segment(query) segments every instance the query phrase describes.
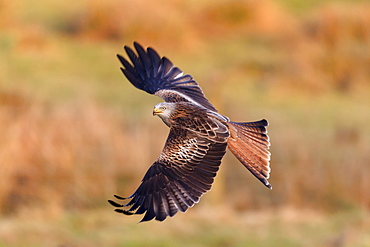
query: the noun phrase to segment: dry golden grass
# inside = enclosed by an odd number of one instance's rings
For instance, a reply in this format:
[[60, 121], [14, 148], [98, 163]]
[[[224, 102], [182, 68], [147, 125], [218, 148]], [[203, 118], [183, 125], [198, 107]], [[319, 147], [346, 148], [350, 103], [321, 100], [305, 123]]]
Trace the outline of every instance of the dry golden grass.
[[78, 106], [68, 107], [56, 107], [29, 100], [20, 95], [13, 94], [2, 94], [1, 109], [1, 124], [2, 133], [0, 162], [2, 166], [0, 167], [2, 176], [1, 182], [1, 198], [0, 205], [3, 213], [16, 211], [18, 207], [44, 207], [57, 211], [91, 204], [91, 200], [105, 194], [115, 188], [112, 178], [113, 174], [117, 173], [117, 162], [127, 159], [127, 154], [121, 151], [121, 147], [125, 146], [125, 135], [112, 119], [109, 113], [93, 105], [86, 104], [83, 108]]
[[[0, 213], [5, 214], [11, 214], [25, 208], [40, 208], [52, 214], [56, 214], [67, 209], [74, 209], [106, 205], [106, 200], [118, 191], [117, 185], [122, 187], [133, 182], [137, 184], [142, 174], [138, 175], [137, 168], [142, 173], [153, 160], [154, 155], [150, 153], [150, 146], [165, 143], [160, 138], [154, 139], [160, 133], [151, 131], [152, 126], [137, 124], [133, 125], [132, 121], [126, 120], [124, 116], [119, 116], [115, 111], [104, 108], [88, 100], [82, 100], [76, 103], [57, 105], [39, 101], [16, 92], [2, 92], [0, 96], [0, 128], [3, 134], [0, 143], [0, 173], [2, 177], [0, 184]], [[124, 193], [132, 192], [125, 188]]]
[[[246, 92], [253, 89], [260, 98], [273, 97], [271, 104], [280, 103], [279, 98], [294, 94], [310, 97], [330, 95], [340, 93], [354, 97], [365, 94], [369, 90], [370, 44], [370, 33], [366, 27], [370, 26], [370, 8], [369, 4], [324, 6], [300, 18], [292, 15], [272, 1], [219, 1], [194, 4], [181, 1], [172, 1], [156, 11], [145, 11], [156, 6], [151, 1], [142, 0], [128, 2], [114, 1], [81, 3], [74, 6], [68, 6], [61, 1], [56, 1], [49, 13], [41, 6], [35, 7], [34, 14], [43, 14], [36, 17], [26, 11], [30, 6], [25, 2], [11, 3], [1, 2], [7, 10], [0, 13], [7, 21], [2, 24], [8, 32], [9, 40], [4, 39], [5, 66], [12, 72], [2, 72], [3, 80], [26, 81], [16, 70], [26, 68], [23, 73], [32, 73], [31, 81], [56, 80], [62, 74], [69, 74], [63, 68], [50, 76], [40, 71], [53, 71], [56, 66], [49, 63], [62, 56], [64, 61], [61, 66], [68, 66], [73, 54], [66, 56], [54, 37], [62, 37], [67, 43], [74, 39], [100, 44], [108, 41], [137, 39], [144, 43], [166, 47], [173, 53], [175, 47], [183, 47], [195, 50], [206, 49], [203, 53], [197, 52], [198, 58], [210, 51], [215, 54], [205, 58], [203, 64], [210, 62], [209, 67], [194, 68], [195, 72], [203, 75], [202, 81], [208, 81], [224, 90], [219, 92], [208, 84], [202, 84], [212, 100], [225, 98], [215, 103], [222, 109], [229, 110], [231, 105], [253, 104], [252, 100], [245, 102], [245, 98], [253, 98], [253, 93]], [[1, 160], [4, 177], [1, 181], [1, 207], [4, 212], [8, 212], [24, 204], [51, 205], [61, 209], [90, 205], [115, 191], [117, 182], [139, 176], [128, 167], [139, 165], [144, 170], [152, 161], [160, 148], [153, 151], [152, 146], [161, 146], [165, 140], [155, 141], [147, 139], [153, 126], [133, 123], [90, 99], [62, 104], [29, 96], [11, 87], [1, 95], [1, 128], [6, 137], [1, 140]], [[309, 121], [311, 125], [295, 125], [272, 116], [272, 121], [279, 121], [293, 129], [281, 136], [273, 136], [274, 164], [281, 164], [284, 169], [275, 168], [273, 178], [286, 184], [286, 191], [274, 192], [275, 197], [300, 206], [308, 203], [303, 195], [324, 188], [328, 189], [315, 197], [314, 205], [329, 195], [343, 194], [348, 202], [358, 205], [368, 205], [369, 201], [363, 190], [367, 185], [367, 177], [361, 171], [365, 169], [367, 140], [355, 125], [360, 121], [346, 124], [346, 118], [340, 119], [340, 123], [327, 119], [318, 111], [311, 116], [329, 122], [329, 127], [323, 127], [325, 137], [318, 146], [316, 138], [306, 139], [303, 128], [312, 128], [313, 135], [320, 137], [320, 126], [308, 116], [295, 112], [293, 98], [284, 112]], [[333, 179], [339, 174], [347, 176], [331, 164], [341, 163], [344, 158], [355, 164], [349, 179]], [[239, 207], [258, 207], [263, 204], [263, 197], [253, 196], [246, 200], [240, 200]], [[38, 64], [39, 70], [27, 65], [6, 65], [7, 60], [15, 63], [22, 56]], [[326, 110], [333, 118], [341, 116], [341, 112], [333, 113], [330, 105], [342, 101], [338, 99], [321, 102]], [[142, 156], [140, 152], [125, 151], [124, 147], [133, 143], [151, 154]], [[88, 65], [97, 62], [82, 58], [86, 51], [75, 58]], [[349, 148], [356, 150], [349, 158], [340, 156]], [[302, 102], [303, 111], [309, 111], [308, 98]], [[311, 185], [308, 174], [314, 174], [317, 183]], [[335, 147], [334, 151], [322, 152], [325, 146]], [[359, 176], [361, 180], [358, 186], [350, 182]], [[297, 164], [291, 173], [287, 173], [286, 167]], [[269, 101], [263, 107], [263, 112], [270, 108]], [[229, 93], [237, 91], [240, 99]], [[57, 8], [66, 8], [62, 15]], [[288, 151], [275, 147], [285, 146]], [[101, 91], [101, 86], [95, 86], [97, 91]], [[213, 68], [221, 68], [222, 74]], [[81, 90], [82, 86], [77, 86], [75, 91]], [[357, 108], [361, 102], [351, 105]], [[248, 78], [244, 85], [239, 82]], [[222, 86], [226, 80], [229, 87]], [[27, 85], [25, 92], [33, 86]], [[74, 69], [76, 62], [69, 65]], [[350, 107], [344, 105], [344, 112]], [[235, 110], [227, 112], [234, 115]], [[181, 50], [177, 54], [187, 53]], [[75, 69], [75, 75], [81, 71]], [[229, 39], [222, 41], [226, 35]]]
[[[65, 210], [100, 207], [105, 204], [106, 199], [117, 193], [129, 195], [138, 183], [147, 168], [158, 154], [165, 140], [166, 128], [161, 125], [160, 121], [144, 120], [140, 123], [136, 123], [113, 110], [85, 100], [72, 104], [52, 104], [37, 101], [20, 94], [10, 92], [1, 94], [0, 111], [0, 128], [3, 134], [0, 144], [0, 158], [2, 178], [0, 182], [0, 209], [3, 214], [14, 213], [23, 208], [42, 208], [53, 215]], [[267, 190], [249, 175], [247, 171], [230, 154], [225, 158], [221, 176], [216, 182], [221, 193], [211, 192], [211, 196], [225, 197], [232, 202], [230, 206], [236, 210], [257, 209], [290, 206], [333, 211], [358, 208], [367, 208], [370, 203], [370, 197], [367, 192], [369, 184], [369, 174], [365, 172], [370, 158], [368, 152], [370, 145], [367, 130], [361, 130], [357, 126], [365, 125], [370, 119], [369, 114], [363, 116], [361, 112], [353, 112], [352, 107], [358, 107], [359, 103], [351, 103], [344, 107], [339, 104], [338, 109], [332, 109], [330, 104], [340, 103], [338, 99], [322, 99], [314, 104], [316, 109], [311, 109], [312, 103], [306, 100], [301, 100], [298, 113], [294, 105], [283, 106], [288, 102], [273, 99], [278, 114], [265, 112], [271, 122], [270, 133], [272, 140], [272, 176], [273, 192]], [[243, 107], [243, 101], [234, 101], [235, 106]], [[225, 200], [217, 197], [214, 204]]]
[[[132, 241], [133, 245], [142, 243], [141, 235], [130, 239], [130, 234], [140, 230], [125, 225], [119, 230], [131, 232], [122, 240], [117, 229], [112, 240], [106, 230], [113, 230], [118, 223], [116, 218], [101, 222], [97, 219], [107, 217], [98, 210], [111, 210], [106, 202], [113, 194], [128, 195], [135, 189], [148, 167], [158, 155], [164, 143], [168, 129], [157, 119], [152, 119], [150, 113], [152, 102], [148, 95], [133, 88], [119, 73], [115, 53], [122, 53], [121, 46], [135, 40], [155, 48], [197, 79], [207, 95], [220, 111], [237, 122], [266, 118], [270, 121], [269, 132], [272, 144], [272, 192], [255, 180], [229, 153], [224, 159], [220, 175], [216, 179], [216, 187], [202, 199], [202, 203], [178, 218], [187, 224], [173, 230], [185, 244], [187, 237], [178, 233], [185, 229], [204, 245], [236, 246], [241, 243], [256, 245], [261, 241], [267, 246], [279, 242], [283, 246], [350, 246], [351, 241], [365, 247], [368, 242], [368, 211], [370, 207], [370, 176], [368, 167], [370, 163], [370, 83], [370, 7], [367, 3], [328, 4], [306, 12], [292, 13], [273, 1], [170, 1], [158, 6], [153, 0], [73, 2], [58, 0], [38, 5], [26, 0], [0, 1], [0, 169], [0, 215], [13, 217], [18, 224], [12, 232], [0, 225], [0, 237], [6, 245], [21, 246], [13, 232], [43, 232], [43, 237], [51, 235], [45, 243], [30, 241], [47, 247], [55, 240], [75, 246], [118, 246]], [[224, 227], [218, 228], [204, 239], [191, 230], [187, 216], [202, 223], [210, 230], [219, 220], [232, 226], [238, 239]], [[304, 226], [289, 221], [289, 213], [283, 214], [281, 224], [271, 215], [287, 208], [303, 210], [294, 217], [305, 220], [306, 212], [314, 211], [311, 223], [304, 222]], [[255, 219], [249, 214], [247, 221], [262, 222], [254, 238], [244, 238], [244, 230], [253, 232], [254, 226], [240, 227], [238, 217], [251, 210], [262, 210]], [[24, 226], [26, 215], [33, 215], [33, 220], [44, 217], [57, 221], [70, 214], [72, 219], [48, 230], [49, 219], [44, 219], [46, 224]], [[350, 212], [337, 229], [336, 220], [328, 224], [318, 211], [334, 213]], [[172, 246], [177, 243], [173, 238], [159, 239], [150, 234], [157, 244]], [[313, 229], [322, 225], [334, 237], [328, 239]], [[91, 224], [91, 215], [77, 215], [86, 210], [100, 213]], [[289, 226], [301, 228], [286, 238], [282, 229], [289, 231]], [[91, 236], [94, 230], [100, 231], [103, 235]], [[313, 237], [309, 240], [303, 238], [306, 233]], [[221, 210], [209, 210], [214, 204]], [[129, 225], [138, 220], [129, 218]], [[74, 227], [74, 218], [80, 225]], [[66, 227], [60, 234], [60, 225]], [[317, 243], [314, 236], [320, 236]]]

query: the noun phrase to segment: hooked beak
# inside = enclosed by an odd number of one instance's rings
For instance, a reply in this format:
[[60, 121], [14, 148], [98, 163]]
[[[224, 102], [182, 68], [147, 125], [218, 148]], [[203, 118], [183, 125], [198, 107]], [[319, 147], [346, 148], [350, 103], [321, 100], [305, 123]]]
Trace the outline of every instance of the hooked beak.
[[154, 109], [153, 110], [153, 116], [157, 115], [161, 113], [163, 113], [163, 111], [159, 110], [161, 109], [156, 108]]

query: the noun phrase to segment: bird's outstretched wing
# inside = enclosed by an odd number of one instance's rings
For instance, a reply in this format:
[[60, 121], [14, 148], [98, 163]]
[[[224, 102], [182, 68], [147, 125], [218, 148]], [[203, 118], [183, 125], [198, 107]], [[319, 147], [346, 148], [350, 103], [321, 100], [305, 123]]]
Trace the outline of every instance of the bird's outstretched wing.
[[133, 43], [137, 53], [127, 46], [123, 47], [131, 61], [131, 63], [122, 56], [118, 54], [117, 56], [122, 64], [121, 71], [134, 86], [151, 94], [154, 94], [162, 98], [168, 102], [191, 102], [205, 107], [213, 111], [217, 111], [204, 95], [202, 90], [192, 76], [187, 74], [183, 76], [183, 71], [173, 65], [171, 61], [165, 57], [161, 58], [155, 50], [149, 47], [146, 50], [136, 42]]
[[[155, 219], [159, 221], [165, 220], [168, 216], [172, 217], [179, 211], [184, 212], [198, 202], [201, 196], [210, 189], [220, 165], [222, 158], [226, 152], [227, 142], [229, 135], [227, 127], [218, 121], [212, 121], [209, 119], [199, 119], [189, 122], [180, 124], [171, 126], [169, 135], [163, 150], [160, 156], [149, 169], [145, 175], [139, 187], [130, 197], [125, 198], [114, 196], [118, 199], [131, 199], [127, 204], [122, 205], [113, 201], [109, 201], [113, 206], [118, 207], [115, 211], [128, 215], [135, 214], [145, 214], [141, 222]], [[126, 206], [128, 209], [121, 209]], [[197, 130], [193, 127], [197, 125]]]

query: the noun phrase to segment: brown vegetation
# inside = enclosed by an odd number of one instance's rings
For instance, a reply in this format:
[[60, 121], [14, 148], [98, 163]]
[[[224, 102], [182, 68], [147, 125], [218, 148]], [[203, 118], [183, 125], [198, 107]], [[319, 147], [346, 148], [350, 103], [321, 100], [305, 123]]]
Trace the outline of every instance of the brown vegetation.
[[[208, 71], [198, 64], [205, 80], [222, 86], [228, 81], [226, 92], [216, 92], [210, 84], [201, 85], [209, 95], [225, 96], [225, 100], [216, 103], [229, 114], [243, 113], [239, 118], [254, 111], [244, 109], [243, 105], [256, 105], [251, 99], [255, 92], [265, 103], [258, 107], [269, 117], [272, 142], [272, 177], [273, 193], [266, 191], [259, 183], [246, 184], [254, 178], [242, 175], [245, 170], [229, 157], [223, 161], [231, 166], [224, 169], [225, 190], [230, 191], [227, 196], [234, 209], [294, 206], [333, 210], [370, 207], [368, 163], [370, 146], [368, 125], [369, 115], [368, 100], [360, 97], [369, 96], [370, 80], [370, 6], [364, 3], [350, 6], [327, 5], [301, 17], [291, 14], [272, 1], [212, 1], [193, 5], [184, 1], [171, 1], [159, 8], [151, 0], [135, 1], [93, 1], [70, 6], [58, 1], [48, 15], [36, 17], [24, 14], [28, 5], [9, 4], [5, 1], [0, 2], [7, 10], [0, 10], [0, 24], [9, 39], [0, 39], [0, 51], [5, 54], [0, 64], [18, 60], [14, 58], [31, 50], [45, 63], [53, 58], [46, 52], [60, 49], [56, 40], [74, 44], [84, 42], [100, 47], [106, 42], [110, 45], [138, 40], [146, 45], [159, 46], [161, 54], [172, 53], [183, 55], [204, 49], [199, 55], [214, 53], [207, 61], [211, 64]], [[105, 200], [118, 191], [129, 194], [158, 153], [164, 142], [167, 130], [153, 131], [161, 123], [135, 122], [108, 105], [99, 103], [92, 99], [57, 102], [17, 90], [17, 86], [9, 86], [5, 81], [29, 82], [28, 76], [14, 72], [17, 65], [4, 65], [13, 72], [1, 71], [0, 112], [0, 214], [11, 214], [22, 208], [42, 207], [52, 212], [105, 205]], [[59, 76], [49, 76], [51, 82]], [[242, 106], [231, 109], [230, 104]], [[244, 94], [249, 88], [256, 91]], [[121, 76], [118, 83], [126, 83]], [[41, 67], [44, 73], [50, 67]], [[69, 74], [62, 69], [59, 74]], [[67, 10], [61, 14], [61, 6]], [[154, 7], [159, 11], [147, 11]], [[113, 55], [104, 60], [115, 59]], [[79, 77], [74, 84], [80, 84]]]

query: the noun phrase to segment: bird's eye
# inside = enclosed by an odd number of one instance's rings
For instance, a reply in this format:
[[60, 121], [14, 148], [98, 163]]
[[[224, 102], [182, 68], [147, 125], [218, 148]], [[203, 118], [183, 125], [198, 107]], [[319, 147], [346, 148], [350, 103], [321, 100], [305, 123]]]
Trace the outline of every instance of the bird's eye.
[[166, 107], [163, 106], [159, 108], [163, 111], [166, 110]]

